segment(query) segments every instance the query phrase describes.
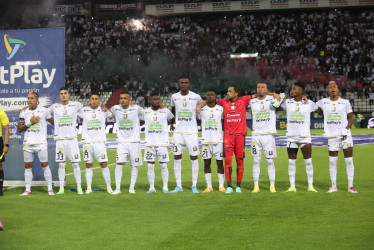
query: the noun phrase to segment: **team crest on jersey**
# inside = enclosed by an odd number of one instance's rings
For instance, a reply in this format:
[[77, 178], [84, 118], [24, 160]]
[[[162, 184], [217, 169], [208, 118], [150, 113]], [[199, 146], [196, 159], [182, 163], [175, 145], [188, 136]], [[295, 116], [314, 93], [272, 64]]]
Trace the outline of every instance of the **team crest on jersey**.
[[183, 99], [182, 107], [183, 105], [183, 107], [187, 107], [187, 104], [186, 99]]
[[92, 118], [96, 118], [96, 114], [95, 111], [93, 111], [92, 116]]
[[63, 110], [63, 115], [67, 115], [67, 111], [65, 106]]
[[197, 151], [197, 147], [195, 147], [197, 146], [193, 147], [193, 151]]
[[335, 104], [333, 104], [332, 109], [332, 111], [336, 111], [336, 107]]
[[261, 109], [265, 109], [265, 104], [264, 106], [263, 102], [259, 103], [261, 104]]
[[300, 109], [299, 104], [296, 104], [295, 111], [301, 112], [300, 111]]
[[124, 111], [123, 118], [128, 118], [128, 113], [127, 115], [126, 111]]
[[157, 119], [157, 113], [154, 113], [153, 120], [153, 121], [157, 121], [158, 117]]
[[[210, 113], [209, 118], [214, 118], [214, 113]], [[211, 112], [213, 112], [212, 109]]]
[[135, 162], [139, 162], [141, 160], [138, 158], [139, 157], [135, 158]]
[[235, 103], [232, 103], [231, 106], [231, 110], [235, 110]]

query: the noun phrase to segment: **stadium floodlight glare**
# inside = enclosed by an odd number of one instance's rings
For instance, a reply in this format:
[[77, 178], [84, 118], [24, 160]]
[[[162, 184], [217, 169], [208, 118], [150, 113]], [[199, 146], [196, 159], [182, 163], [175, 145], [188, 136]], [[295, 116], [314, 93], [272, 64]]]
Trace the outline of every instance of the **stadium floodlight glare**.
[[249, 58], [256, 58], [258, 55], [258, 53], [234, 53], [230, 54], [230, 59], [234, 59]]

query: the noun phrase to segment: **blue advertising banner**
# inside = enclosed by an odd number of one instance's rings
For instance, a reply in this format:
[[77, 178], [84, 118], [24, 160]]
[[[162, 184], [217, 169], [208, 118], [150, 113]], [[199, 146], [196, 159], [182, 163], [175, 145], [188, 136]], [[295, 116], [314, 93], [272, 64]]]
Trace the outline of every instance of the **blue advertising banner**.
[[[46, 29], [18, 30], [12, 30], [0, 31], [0, 108], [6, 112], [9, 118], [10, 124], [10, 148], [4, 164], [6, 176], [6, 184], [13, 184], [8, 181], [24, 181], [24, 168], [22, 144], [23, 138], [23, 133], [17, 133], [17, 125], [19, 118], [20, 109], [28, 105], [27, 100], [27, 96], [30, 91], [38, 92], [39, 96], [39, 105], [47, 107], [54, 103], [59, 101], [59, 89], [66, 84], [64, 79], [65, 71], [65, 43], [64, 28], [50, 28]], [[42, 180], [42, 171], [38, 160], [35, 160], [33, 169], [34, 181], [38, 181]], [[49, 150], [49, 161], [53, 177], [57, 180], [57, 167], [54, 162], [54, 149]], [[53, 130], [53, 126], [50, 124], [48, 129], [49, 141], [52, 140]]]

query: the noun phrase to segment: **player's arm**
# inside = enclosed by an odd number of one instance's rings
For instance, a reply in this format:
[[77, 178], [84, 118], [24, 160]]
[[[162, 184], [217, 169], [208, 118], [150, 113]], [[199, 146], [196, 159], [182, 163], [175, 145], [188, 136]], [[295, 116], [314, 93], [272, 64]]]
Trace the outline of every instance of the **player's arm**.
[[7, 153], [9, 149], [9, 125], [5, 125], [3, 126], [4, 130], [4, 141], [5, 143], [3, 149], [3, 153], [6, 154], [7, 154]]
[[175, 121], [175, 115], [176, 113], [174, 105], [173, 107], [172, 105], [171, 112], [172, 113], [174, 117], [171, 119], [170, 124], [170, 129], [173, 130], [175, 129], [175, 125], [174, 127]]
[[346, 127], [347, 130], [351, 129], [351, 127], [354, 121], [354, 116], [352, 112], [347, 114], [348, 118], [348, 123]]
[[205, 106], [206, 106], [206, 101], [202, 101], [201, 104], [198, 105], [196, 109], [196, 111], [199, 115], [201, 113], [201, 109]]
[[50, 124], [54, 125], [54, 119], [55, 118], [51, 117], [48, 119], [47, 120]]
[[342, 132], [342, 138], [344, 141], [347, 137], [348, 133], [348, 131], [351, 127], [354, 121], [354, 116], [352, 112], [351, 112], [347, 114], [348, 119], [348, 123], [346, 127]]
[[314, 112], [322, 116], [323, 116], [323, 112], [321, 108], [319, 106], [318, 109], [317, 108]]
[[[39, 123], [40, 121], [40, 117], [38, 117], [32, 116], [30, 120], [28, 121], [27, 121], [22, 117], [20, 117], [20, 120], [18, 124], [18, 131], [21, 132], [25, 131], [33, 124]], [[23, 112], [22, 110], [21, 113]]]

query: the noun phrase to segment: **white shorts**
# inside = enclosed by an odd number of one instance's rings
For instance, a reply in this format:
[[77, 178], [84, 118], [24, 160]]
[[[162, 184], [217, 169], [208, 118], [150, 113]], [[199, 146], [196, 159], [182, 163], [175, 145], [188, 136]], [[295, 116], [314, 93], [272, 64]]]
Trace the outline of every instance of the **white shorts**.
[[93, 143], [83, 144], [83, 157], [85, 162], [87, 163], [91, 163], [93, 162], [93, 158], [94, 156], [99, 163], [108, 161], [108, 158], [105, 143], [103, 142], [95, 142], [97, 143]]
[[164, 162], [162, 163], [169, 162], [169, 157], [168, 150], [167, 146], [146, 146], [145, 151], [144, 157], [144, 161], [149, 162], [155, 162], [157, 157], [158, 157], [159, 162]]
[[344, 140], [341, 139], [343, 138], [332, 138], [328, 139], [328, 150], [331, 151], [340, 151], [340, 149], [345, 149], [353, 147], [353, 141], [351, 136], [349, 136]]
[[66, 162], [66, 159], [69, 158], [71, 162], [75, 163], [81, 161], [80, 153], [79, 148], [78, 141], [75, 137], [74, 139], [61, 140], [57, 140], [56, 143], [55, 161], [58, 162]]
[[305, 145], [310, 144], [311, 144], [311, 137], [303, 137], [297, 136], [293, 136], [291, 137], [287, 137], [287, 148], [303, 148]]
[[273, 158], [277, 157], [275, 139], [274, 135], [270, 134], [268, 135], [252, 135], [252, 144], [251, 151], [253, 156], [257, 155], [261, 155], [262, 149], [264, 152], [265, 158]]
[[133, 166], [139, 166], [143, 165], [142, 158], [142, 154], [141, 149], [140, 142], [118, 142], [116, 158], [116, 162], [119, 163], [126, 163], [127, 161], [127, 157], [129, 157], [130, 164]]
[[192, 134], [174, 133], [173, 136], [173, 142], [174, 146], [173, 147], [173, 151], [174, 155], [182, 155], [184, 149], [187, 148], [190, 156], [198, 156], [199, 154], [198, 134]]
[[31, 144], [27, 145], [24, 145], [23, 149], [24, 153], [24, 162], [33, 162], [35, 154], [37, 154], [40, 162], [48, 162], [48, 149], [47, 144]]
[[223, 160], [223, 143], [218, 143], [216, 144], [206, 144], [202, 146], [202, 158], [205, 159], [210, 159], [214, 156], [216, 159], [217, 160]]

